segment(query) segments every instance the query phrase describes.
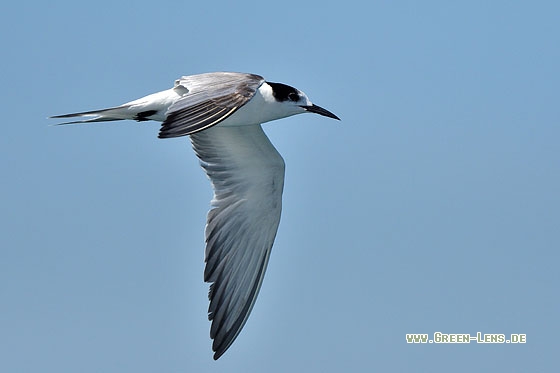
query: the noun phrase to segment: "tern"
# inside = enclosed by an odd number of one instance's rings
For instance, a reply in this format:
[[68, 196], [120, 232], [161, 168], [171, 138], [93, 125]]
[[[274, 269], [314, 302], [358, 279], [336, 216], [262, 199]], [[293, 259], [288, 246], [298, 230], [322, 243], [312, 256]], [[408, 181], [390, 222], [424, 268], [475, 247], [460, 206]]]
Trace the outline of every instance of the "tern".
[[314, 113], [339, 120], [336, 115], [312, 103], [304, 92], [285, 84], [269, 82], [259, 75], [229, 72], [214, 72], [181, 77], [176, 80], [173, 88], [152, 94], [112, 108], [52, 116], [51, 118], [84, 118], [62, 124], [127, 120], [145, 121], [153, 120], [162, 122], [159, 138], [189, 136], [194, 150], [212, 185], [214, 193], [205, 229], [205, 258], [204, 281], [210, 283], [208, 317], [211, 322], [210, 334], [215, 361], [222, 356], [235, 340], [248, 319], [260, 289], [280, 221], [285, 167], [284, 160], [272, 144], [261, 127], [263, 123], [302, 113]]

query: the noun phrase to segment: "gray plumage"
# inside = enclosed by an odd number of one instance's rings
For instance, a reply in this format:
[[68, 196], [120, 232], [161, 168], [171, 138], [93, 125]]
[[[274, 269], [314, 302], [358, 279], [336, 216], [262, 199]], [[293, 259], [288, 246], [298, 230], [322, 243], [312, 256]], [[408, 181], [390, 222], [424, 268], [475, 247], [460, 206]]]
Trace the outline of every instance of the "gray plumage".
[[251, 74], [223, 72], [225, 73], [209, 73], [196, 75], [194, 80], [192, 76], [185, 76], [175, 82], [175, 90], [184, 87], [188, 89], [188, 93], [169, 107], [166, 119], [161, 126], [159, 137], [162, 138], [183, 136], [192, 134], [210, 127], [224, 120], [253, 97], [256, 91], [265, 81], [261, 76]]
[[212, 283], [209, 293], [210, 303], [208, 317], [212, 322], [210, 335], [213, 341], [214, 359], [219, 358], [235, 339], [244, 325], [254, 304], [260, 288], [280, 220], [284, 174], [284, 162], [265, 134], [260, 125], [229, 127], [213, 127], [201, 132], [191, 135], [191, 142], [204, 170], [212, 183], [214, 194], [207, 220], [204, 281]]

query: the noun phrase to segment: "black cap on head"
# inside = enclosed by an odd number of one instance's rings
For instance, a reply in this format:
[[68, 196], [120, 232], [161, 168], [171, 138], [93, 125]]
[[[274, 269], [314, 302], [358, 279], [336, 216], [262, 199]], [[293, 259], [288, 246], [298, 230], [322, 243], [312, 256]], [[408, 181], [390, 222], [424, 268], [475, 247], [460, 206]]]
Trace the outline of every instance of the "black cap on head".
[[282, 102], [287, 101], [291, 101], [296, 102], [300, 100], [300, 96], [299, 91], [295, 88], [281, 83], [277, 83], [267, 82], [272, 88], [273, 95], [277, 101]]

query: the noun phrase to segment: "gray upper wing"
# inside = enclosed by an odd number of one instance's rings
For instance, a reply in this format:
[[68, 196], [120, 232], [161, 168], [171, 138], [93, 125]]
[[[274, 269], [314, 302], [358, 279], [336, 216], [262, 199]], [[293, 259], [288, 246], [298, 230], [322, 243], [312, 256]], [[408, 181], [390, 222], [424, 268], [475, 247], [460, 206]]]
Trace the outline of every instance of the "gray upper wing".
[[284, 179], [284, 161], [265, 134], [260, 125], [216, 127], [191, 135], [191, 142], [204, 170], [212, 183], [214, 194], [207, 220], [204, 281], [211, 283], [209, 294], [210, 303], [207, 317], [212, 321], [210, 335], [213, 340], [214, 359], [219, 358], [231, 345], [243, 327], [251, 311], [262, 283], [271, 250], [279, 224], [281, 212], [281, 201]]
[[215, 72], [182, 77], [175, 82], [175, 89], [185, 89], [189, 92], [168, 108], [166, 120], [162, 124], [159, 135], [160, 138], [178, 137], [192, 134], [210, 127], [224, 120], [251, 99], [257, 90], [264, 82], [264, 77], [252, 74], [224, 72]]

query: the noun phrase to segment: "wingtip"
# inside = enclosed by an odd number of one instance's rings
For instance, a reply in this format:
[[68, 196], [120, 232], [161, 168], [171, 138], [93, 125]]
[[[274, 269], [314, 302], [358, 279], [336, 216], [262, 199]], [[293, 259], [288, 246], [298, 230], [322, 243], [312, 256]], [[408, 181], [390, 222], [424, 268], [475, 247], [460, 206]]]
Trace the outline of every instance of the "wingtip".
[[228, 350], [231, 345], [231, 343], [226, 347], [225, 348], [221, 346], [215, 350], [213, 348], [214, 353], [213, 356], [213, 360], [217, 360], [222, 356], [223, 356], [226, 351]]

